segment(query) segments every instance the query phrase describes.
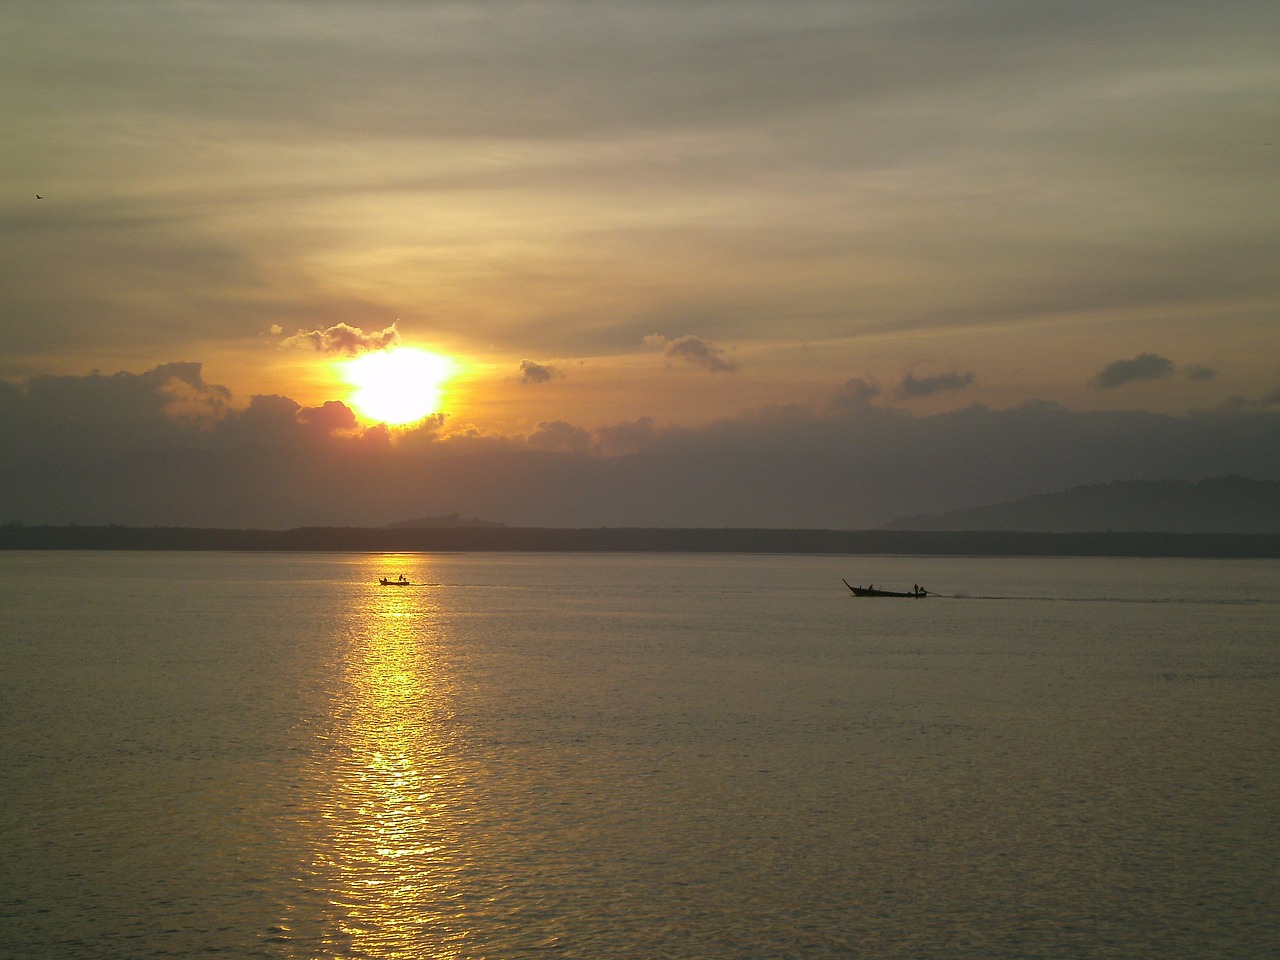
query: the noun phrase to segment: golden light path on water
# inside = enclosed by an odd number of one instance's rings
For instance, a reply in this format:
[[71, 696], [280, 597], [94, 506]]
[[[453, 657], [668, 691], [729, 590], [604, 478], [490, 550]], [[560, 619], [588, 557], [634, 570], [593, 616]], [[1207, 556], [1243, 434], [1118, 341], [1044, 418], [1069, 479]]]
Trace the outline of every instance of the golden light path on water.
[[333, 691], [328, 748], [313, 780], [319, 817], [314, 821], [308, 860], [299, 879], [309, 905], [281, 923], [285, 938], [300, 956], [348, 956], [442, 960], [460, 956], [458, 945], [467, 935], [453, 882], [463, 864], [457, 828], [459, 810], [451, 810], [450, 797], [458, 786], [449, 733], [451, 682], [443, 667], [430, 586], [419, 584], [425, 571], [416, 557], [410, 587], [380, 587], [376, 578], [387, 571], [372, 558], [362, 580], [370, 585], [351, 614], [347, 646]]

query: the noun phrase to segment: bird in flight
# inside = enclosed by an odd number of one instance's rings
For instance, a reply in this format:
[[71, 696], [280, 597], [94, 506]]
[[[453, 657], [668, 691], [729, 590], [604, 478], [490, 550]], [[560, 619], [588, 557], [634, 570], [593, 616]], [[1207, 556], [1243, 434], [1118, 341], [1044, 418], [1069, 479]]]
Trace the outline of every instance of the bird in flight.
[[43, 199], [43, 196], [38, 194], [36, 195], [36, 199]]

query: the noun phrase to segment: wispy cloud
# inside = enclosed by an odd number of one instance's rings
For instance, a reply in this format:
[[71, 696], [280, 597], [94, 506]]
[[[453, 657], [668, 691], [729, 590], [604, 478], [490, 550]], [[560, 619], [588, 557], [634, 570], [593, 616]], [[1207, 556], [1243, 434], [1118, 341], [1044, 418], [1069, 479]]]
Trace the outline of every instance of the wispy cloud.
[[1175, 369], [1173, 362], [1167, 358], [1154, 353], [1141, 353], [1131, 359], [1118, 360], [1109, 364], [1095, 376], [1093, 383], [1098, 387], [1104, 389], [1113, 389], [1133, 382], [1159, 379], [1171, 376]]

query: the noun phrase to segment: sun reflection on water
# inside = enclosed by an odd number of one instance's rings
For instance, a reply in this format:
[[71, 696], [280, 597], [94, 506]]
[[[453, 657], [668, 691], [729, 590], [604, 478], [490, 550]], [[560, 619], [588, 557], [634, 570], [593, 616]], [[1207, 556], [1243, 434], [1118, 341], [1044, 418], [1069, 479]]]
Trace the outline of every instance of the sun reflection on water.
[[[441, 655], [437, 605], [431, 587], [387, 588], [378, 586], [376, 571], [364, 575], [370, 586], [351, 609], [347, 640], [331, 702], [331, 728], [314, 781], [319, 822], [314, 824], [311, 857], [299, 878], [313, 906], [281, 924], [282, 939], [306, 951], [295, 955], [352, 956], [387, 958], [456, 958], [466, 931], [451, 888], [462, 861], [455, 820], [450, 814], [450, 793], [458, 786], [450, 729], [452, 693]], [[320, 929], [298, 930], [303, 914], [320, 921]]]

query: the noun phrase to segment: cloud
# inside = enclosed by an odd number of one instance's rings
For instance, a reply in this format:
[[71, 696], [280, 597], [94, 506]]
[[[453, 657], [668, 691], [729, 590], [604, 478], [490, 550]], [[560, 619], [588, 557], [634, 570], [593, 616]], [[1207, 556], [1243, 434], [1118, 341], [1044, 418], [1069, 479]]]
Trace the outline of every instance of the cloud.
[[[1252, 405], [1175, 416], [1137, 411], [1075, 411], [1044, 402], [999, 411], [977, 406], [926, 416], [874, 404], [768, 407], [696, 428], [662, 428], [647, 416], [590, 431], [568, 420], [544, 421], [523, 441], [443, 430], [443, 420], [424, 430], [353, 429], [349, 409], [335, 401], [308, 408], [285, 396], [257, 395], [241, 409], [220, 386], [204, 383], [197, 364], [172, 364], [138, 374], [35, 379], [24, 385], [0, 383], [0, 521], [224, 526], [378, 525], [413, 516], [456, 513], [515, 524], [555, 526], [731, 526], [850, 528], [875, 526], [899, 516], [958, 508], [1117, 479], [1199, 479], [1231, 473], [1261, 479], [1280, 479], [1280, 412]], [[173, 415], [171, 389], [176, 382], [220, 408], [220, 415], [202, 420]], [[838, 392], [854, 401], [876, 395], [856, 377]]]
[[872, 400], [881, 394], [881, 389], [873, 378], [854, 377], [846, 381], [831, 400], [831, 406], [838, 408], [861, 408], [869, 405]]
[[601, 452], [607, 455], [615, 455], [633, 453], [653, 443], [659, 437], [655, 420], [651, 417], [645, 416], [634, 421], [599, 427], [595, 432], [598, 445]]
[[1096, 375], [1093, 382], [1098, 388], [1111, 389], [1138, 381], [1159, 379], [1171, 376], [1174, 371], [1174, 365], [1169, 359], [1157, 354], [1144, 352], [1131, 359], [1114, 361]]
[[573, 453], [587, 453], [591, 447], [590, 434], [584, 429], [562, 420], [548, 422], [544, 421], [538, 424], [537, 430], [526, 438], [527, 445], [535, 449]]
[[556, 365], [539, 363], [525, 358], [520, 364], [520, 382], [524, 384], [535, 384], [544, 383], [556, 377], [564, 377], [562, 372]]
[[970, 385], [975, 380], [972, 372], [960, 373], [953, 371], [948, 373], [927, 377], [917, 377], [912, 373], [907, 374], [897, 391], [899, 397], [906, 398], [923, 397], [942, 392], [960, 390]]
[[[1274, 314], [1274, 153], [1256, 143], [1275, 101], [1276, 74], [1256, 26], [1271, 14], [1262, 4], [1000, 4], [772, 3], [311, 4], [305, 25], [259, 3], [216, 25], [201, 4], [176, 5], [163, 19], [146, 15], [148, 6], [72, 2], [77, 12], [49, 31], [41, 4], [9, 5], [25, 44], [5, 61], [9, 81], [48, 95], [14, 104], [10, 137], [36, 151], [47, 123], [91, 131], [105, 104], [121, 118], [88, 150], [62, 156], [67, 184], [47, 201], [6, 207], [0, 262], [9, 333], [51, 353], [72, 340], [109, 357], [127, 324], [147, 343], [187, 336], [256, 332], [271, 322], [322, 334], [329, 324], [399, 308], [372, 295], [368, 314], [349, 307], [369, 291], [393, 291], [400, 302], [439, 302], [450, 334], [491, 333], [508, 321], [534, 331], [555, 305], [554, 342], [523, 348], [536, 356], [566, 354], [590, 335], [614, 347], [652, 329], [692, 329], [727, 342], [768, 337], [786, 303], [786, 338], [860, 332], [892, 305], [905, 323], [940, 326], [1031, 319], [1034, 311], [1142, 317], [1165, 302], [1254, 304]], [[135, 128], [169, 132], [154, 144], [164, 183], [136, 162]], [[429, 246], [410, 217], [383, 221], [384, 205], [436, 211]], [[197, 146], [211, 124], [241, 148], [217, 164]], [[1070, 338], [1070, 323], [1040, 330], [1042, 356]], [[749, 313], [750, 331], [705, 325]], [[59, 85], [41, 85], [52, 62], [67, 64]], [[494, 295], [519, 277], [520, 306]], [[477, 142], [495, 144], [492, 162], [474, 163]], [[646, 318], [637, 329], [601, 314]], [[1223, 321], [1233, 340], [1252, 329]]]
[[8, 431], [16, 431], [30, 441], [37, 456], [42, 444], [95, 451], [113, 445], [141, 445], [166, 444], [196, 433], [227, 415], [232, 394], [224, 387], [204, 382], [200, 362], [174, 362], [160, 365], [141, 374], [121, 372], [110, 375], [95, 373], [85, 376], [39, 376], [7, 391], [0, 399], [5, 408], [0, 418], [0, 444]]
[[[399, 343], [400, 337], [396, 322], [380, 331], [365, 334], [361, 328], [351, 326], [345, 323], [338, 323], [323, 330], [299, 331], [281, 341], [280, 346], [284, 348], [308, 346], [321, 353], [355, 356], [363, 353], [386, 349]], [[279, 328], [276, 324], [272, 329], [274, 333]]]
[[172, 364], [158, 368], [161, 376], [168, 375], [159, 388], [160, 395], [170, 398], [163, 411], [172, 419], [207, 424], [221, 419], [228, 414], [231, 394], [226, 387], [206, 384], [200, 374], [201, 368], [199, 364]]
[[1183, 367], [1182, 372], [1187, 378], [1198, 381], [1208, 381], [1217, 377], [1217, 370], [1207, 366], [1198, 364], [1193, 364]]
[[644, 338], [645, 344], [653, 349], [660, 350], [671, 361], [677, 361], [714, 372], [731, 372], [737, 369], [736, 363], [724, 357], [724, 350], [708, 340], [688, 334], [672, 341], [660, 334], [651, 334]]
[[303, 423], [310, 424], [327, 433], [338, 431], [351, 431], [359, 429], [359, 424], [353, 412], [343, 402], [330, 400], [323, 403], [320, 407], [302, 408], [296, 414], [298, 420]]

